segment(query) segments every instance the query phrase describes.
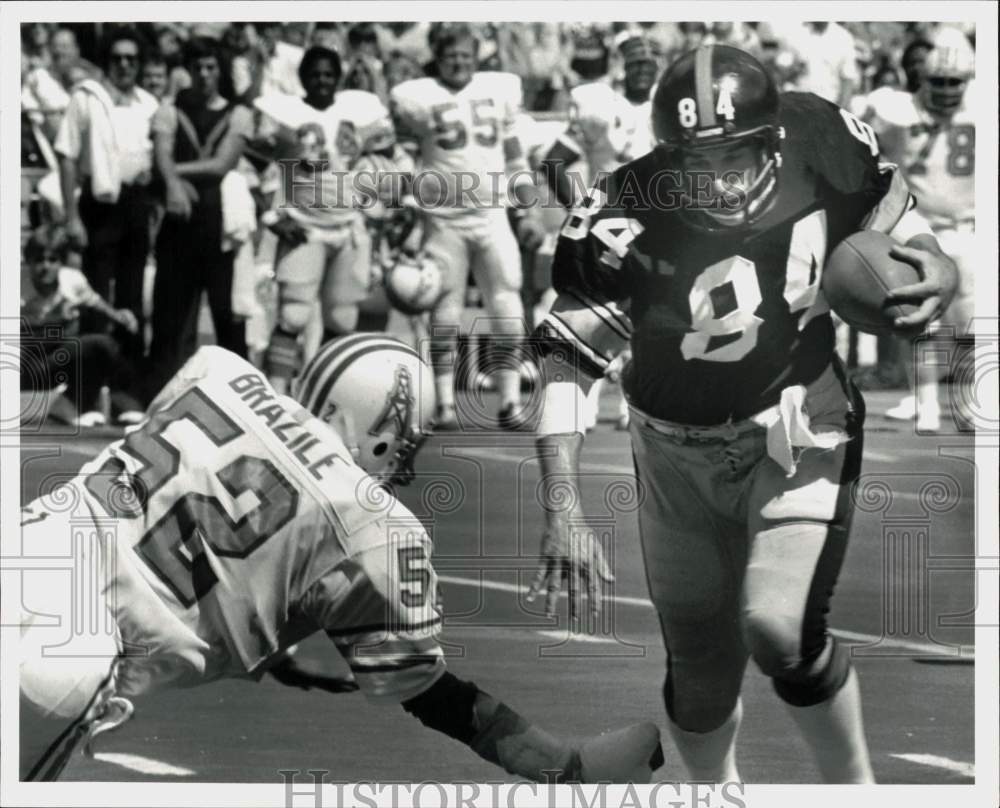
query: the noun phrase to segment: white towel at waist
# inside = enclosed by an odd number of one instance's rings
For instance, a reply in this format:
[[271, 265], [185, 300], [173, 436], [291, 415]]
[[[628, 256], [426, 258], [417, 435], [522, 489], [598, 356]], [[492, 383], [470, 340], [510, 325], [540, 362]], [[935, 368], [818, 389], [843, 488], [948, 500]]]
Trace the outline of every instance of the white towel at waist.
[[801, 385], [784, 388], [778, 404], [753, 416], [752, 420], [767, 428], [767, 454], [784, 469], [788, 477], [795, 475], [800, 451], [809, 448], [832, 449], [850, 439], [843, 430], [834, 430], [815, 433], [811, 430], [810, 418], [804, 407], [806, 388]]
[[96, 200], [112, 204], [117, 202], [121, 190], [122, 180], [120, 166], [116, 158], [118, 151], [111, 114], [114, 104], [106, 89], [96, 80], [88, 79], [79, 83], [75, 89], [82, 90], [86, 93], [88, 106], [87, 110], [89, 122], [88, 144], [92, 194]]

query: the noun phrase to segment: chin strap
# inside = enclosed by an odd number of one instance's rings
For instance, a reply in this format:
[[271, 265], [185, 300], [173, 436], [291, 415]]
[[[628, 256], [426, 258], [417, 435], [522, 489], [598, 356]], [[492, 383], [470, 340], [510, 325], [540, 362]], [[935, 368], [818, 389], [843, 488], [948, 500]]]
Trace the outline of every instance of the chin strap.
[[429, 436], [424, 431], [411, 427], [401, 439], [389, 469], [391, 476], [390, 482], [397, 485], [404, 486], [409, 485], [415, 477], [414, 462], [417, 453]]

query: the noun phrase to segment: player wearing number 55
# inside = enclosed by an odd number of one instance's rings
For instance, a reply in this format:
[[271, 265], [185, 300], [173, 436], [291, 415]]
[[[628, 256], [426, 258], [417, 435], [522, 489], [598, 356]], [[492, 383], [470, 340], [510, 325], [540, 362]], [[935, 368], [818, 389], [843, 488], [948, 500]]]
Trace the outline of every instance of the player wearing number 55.
[[[863, 730], [858, 681], [848, 654], [829, 633], [825, 617], [846, 550], [852, 513], [849, 488], [860, 472], [864, 406], [835, 355], [833, 325], [821, 288], [825, 260], [844, 238], [864, 228], [887, 232], [898, 243], [892, 254], [916, 267], [920, 281], [893, 292], [915, 306], [894, 325], [907, 329], [923, 327], [949, 303], [956, 285], [954, 264], [943, 255], [895, 166], [882, 163], [874, 131], [850, 113], [810, 93], [779, 93], [766, 70], [753, 57], [735, 48], [709, 45], [683, 55], [662, 75], [653, 98], [654, 151], [603, 178], [565, 222], [554, 259], [553, 280], [560, 297], [535, 336], [545, 360], [544, 408], [538, 437], [547, 525], [531, 597], [543, 594], [553, 614], [563, 582], [568, 583], [570, 620], [578, 625], [600, 606], [601, 588], [613, 573], [575, 498], [565, 488], [577, 485], [586, 390], [629, 342], [634, 356], [623, 374], [638, 483], [643, 491], [639, 525], [650, 596], [658, 612], [668, 659], [663, 694], [670, 731], [692, 778], [717, 782], [740, 780], [735, 754], [743, 673], [750, 657], [771, 678], [828, 782], [870, 782], [873, 778]], [[662, 179], [676, 181], [678, 205], [656, 204]]]
[[[542, 781], [553, 775], [569, 781], [646, 780], [661, 763], [658, 728], [648, 722], [575, 743], [558, 740], [476, 686], [449, 673], [436, 638], [442, 619], [429, 537], [421, 525], [380, 483], [407, 483], [433, 409], [433, 379], [429, 368], [412, 349], [390, 338], [368, 333], [336, 340], [322, 347], [300, 377], [296, 400], [277, 394], [253, 365], [218, 347], [202, 348], [152, 402], [147, 419], [124, 439], [110, 445], [75, 477], [24, 508], [22, 544], [33, 557], [70, 556], [83, 573], [61, 589], [44, 576], [23, 582], [20, 654], [20, 779], [56, 780], [77, 744], [129, 720], [133, 698], [170, 687], [192, 687], [225, 677], [261, 678], [269, 670], [285, 685], [331, 690], [360, 689], [372, 700], [399, 704], [422, 723], [468, 745], [475, 753], [521, 777]], [[346, 683], [306, 672], [288, 658], [288, 648], [318, 630], [327, 633], [354, 674]]]

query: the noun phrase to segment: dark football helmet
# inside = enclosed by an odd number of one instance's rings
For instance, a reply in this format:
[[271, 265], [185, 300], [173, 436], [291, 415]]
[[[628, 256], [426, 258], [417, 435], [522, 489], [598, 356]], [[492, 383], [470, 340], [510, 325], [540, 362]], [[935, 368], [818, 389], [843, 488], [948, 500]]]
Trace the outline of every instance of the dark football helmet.
[[780, 146], [784, 133], [778, 122], [779, 99], [776, 85], [766, 68], [747, 52], [729, 46], [705, 45], [680, 57], [661, 78], [653, 96], [652, 123], [658, 152], [668, 168], [681, 173], [682, 215], [696, 228], [715, 231], [749, 226], [763, 217], [776, 198], [781, 161]]

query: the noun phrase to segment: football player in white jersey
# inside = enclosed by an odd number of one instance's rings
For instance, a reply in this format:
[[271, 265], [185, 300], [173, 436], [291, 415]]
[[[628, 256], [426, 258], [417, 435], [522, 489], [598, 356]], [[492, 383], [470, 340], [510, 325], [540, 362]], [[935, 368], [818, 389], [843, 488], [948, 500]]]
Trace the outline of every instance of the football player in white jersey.
[[521, 80], [512, 74], [476, 70], [480, 43], [470, 25], [455, 22], [437, 28], [433, 42], [437, 75], [396, 84], [389, 95], [399, 141], [412, 143], [420, 162], [414, 178], [413, 195], [425, 214], [423, 248], [444, 267], [445, 293], [431, 313], [438, 409], [434, 420], [439, 428], [453, 428], [459, 425], [455, 409], [455, 347], [470, 269], [492, 320], [491, 329], [511, 350], [494, 371], [500, 395], [499, 425], [513, 428], [520, 425], [520, 384], [519, 339], [524, 333], [524, 315], [521, 297], [522, 274], [519, 248], [507, 217], [507, 204], [529, 204], [533, 183], [512, 124], [521, 105]]
[[[609, 173], [625, 162], [638, 158], [652, 149], [651, 110], [650, 94], [662, 67], [662, 54], [659, 45], [649, 37], [633, 36], [623, 41], [620, 46], [625, 68], [624, 94], [619, 94], [599, 77], [575, 87], [570, 93], [569, 124], [566, 131], [550, 149], [544, 160], [550, 185], [565, 206], [572, 207], [601, 173]], [[572, 167], [581, 173], [573, 177], [567, 170]]]
[[305, 52], [298, 72], [307, 94], [303, 97], [271, 94], [259, 97], [254, 104], [263, 114], [262, 134], [275, 142], [275, 153], [295, 159], [281, 161], [284, 171], [273, 207], [263, 219], [280, 238], [274, 270], [278, 286], [278, 313], [265, 361], [266, 371], [274, 387], [285, 393], [303, 362], [302, 336], [320, 300], [325, 339], [353, 332], [358, 325], [359, 303], [370, 294], [372, 245], [362, 209], [369, 206], [362, 177], [394, 174], [401, 179], [412, 170], [412, 161], [402, 149], [396, 147], [389, 113], [375, 94], [357, 90], [336, 91], [342, 70], [337, 52], [316, 45]]
[[[918, 204], [931, 225], [942, 249], [958, 264], [961, 286], [942, 322], [960, 340], [968, 336], [974, 315], [975, 265], [975, 154], [974, 53], [965, 35], [955, 28], [943, 28], [935, 34], [924, 67], [920, 87], [914, 92], [881, 92], [869, 115], [886, 157], [901, 166]], [[938, 377], [941, 369], [918, 362], [909, 343], [903, 351], [915, 391], [886, 413], [891, 418], [916, 421], [918, 431], [934, 432], [940, 428], [940, 405], [938, 399]], [[953, 400], [960, 429], [971, 425], [967, 421], [968, 391], [958, 390]]]
[[646, 36], [635, 36], [624, 40], [620, 46], [625, 68], [624, 93], [631, 115], [626, 124], [630, 135], [624, 154], [626, 160], [634, 160], [651, 151], [655, 143], [651, 124], [652, 106], [652, 92], [664, 67], [664, 54], [659, 42], [654, 38]]
[[[51, 575], [26, 576], [21, 585], [20, 696], [22, 780], [56, 780], [77, 744], [124, 722], [133, 714], [132, 698], [170, 687], [189, 687], [228, 677], [259, 679], [299, 640], [324, 630], [345, 658], [360, 689], [373, 701], [398, 702], [421, 722], [469, 745], [477, 754], [519, 776], [542, 781], [551, 770], [567, 780], [601, 781], [646, 778], [662, 763], [656, 726], [648, 722], [577, 744], [556, 739], [474, 685], [449, 673], [436, 638], [442, 619], [430, 539], [419, 522], [381, 485], [386, 481], [407, 482], [432, 409], [433, 383], [428, 366], [406, 345], [381, 335], [359, 334], [325, 344], [302, 373], [294, 399], [278, 395], [256, 368], [220, 347], [203, 347], [152, 402], [146, 422], [82, 467], [78, 475], [22, 509], [22, 542], [26, 553], [36, 557], [72, 556], [84, 571], [71, 586], [53, 588]], [[90, 616], [89, 631], [65, 630]]]

